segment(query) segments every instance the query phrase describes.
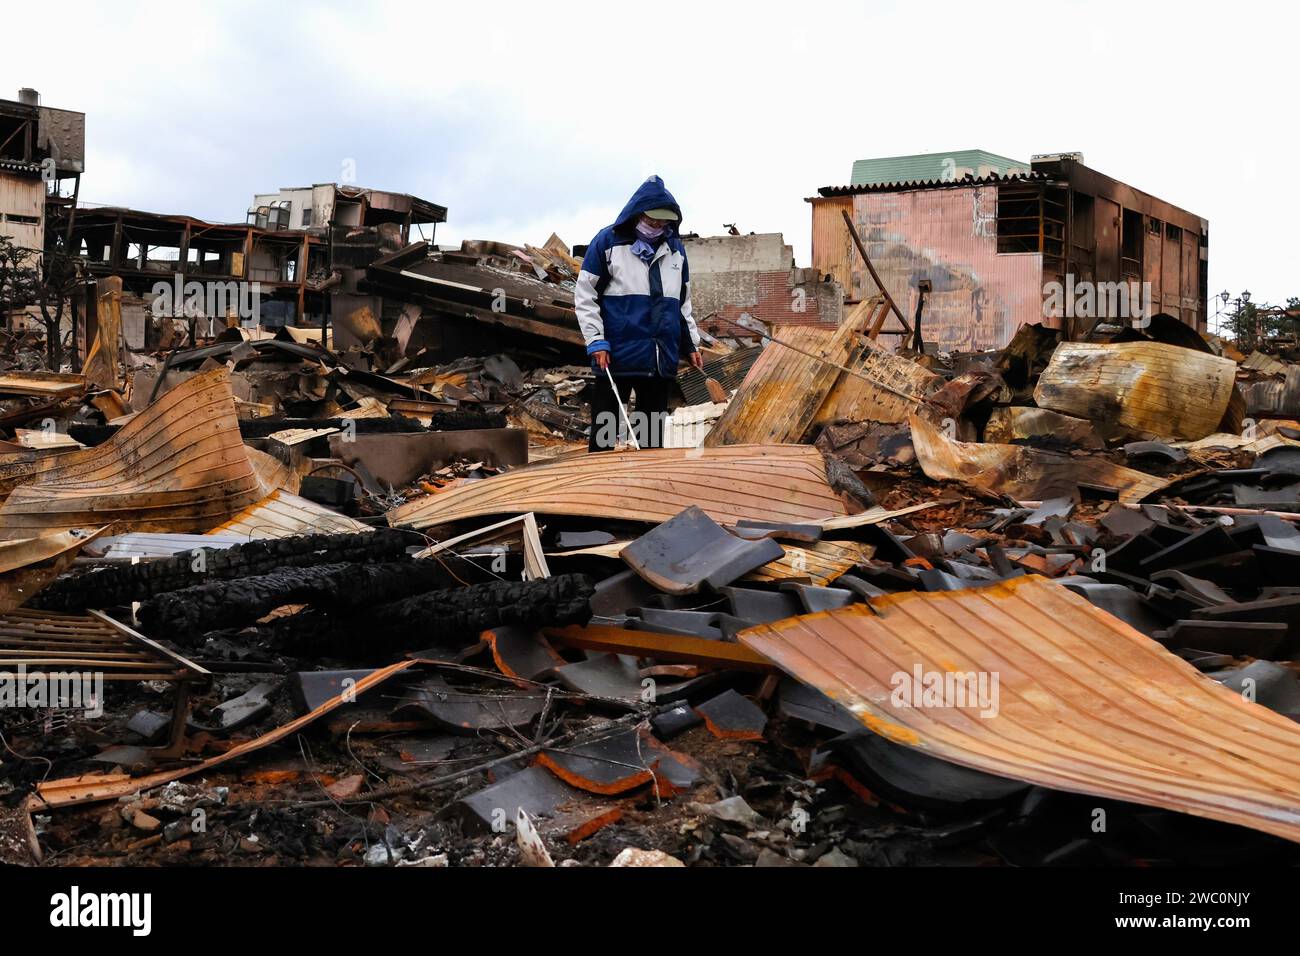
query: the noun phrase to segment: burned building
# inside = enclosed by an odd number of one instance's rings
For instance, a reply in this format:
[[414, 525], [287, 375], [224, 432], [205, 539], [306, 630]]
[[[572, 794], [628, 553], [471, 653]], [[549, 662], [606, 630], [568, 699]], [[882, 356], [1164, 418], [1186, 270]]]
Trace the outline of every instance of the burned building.
[[[1107, 313], [1119, 294], [1127, 302], [1130, 288], [1153, 313], [1163, 312], [1202, 332], [1206, 329], [1208, 223], [1205, 219], [1089, 168], [1077, 154], [1042, 156], [1024, 165], [981, 151], [856, 162], [853, 184], [823, 188], [812, 198], [812, 266], [842, 283], [851, 302], [877, 295], [877, 286], [863, 264], [844, 218], [847, 213], [886, 288], [909, 318], [914, 314], [924, 281], [932, 288], [924, 300], [922, 324], [926, 342], [943, 351], [1001, 348], [1026, 323], [1043, 322], [1077, 339], [1086, 336], [1098, 320], [1137, 318]], [[1073, 290], [1097, 288], [1098, 294], [1083, 308], [1074, 308]]]
[[[333, 316], [345, 320], [337, 326], [341, 345], [355, 342], [364, 331], [346, 320], [348, 316], [368, 313], [377, 322], [392, 327], [400, 318], [404, 304], [362, 288], [368, 265], [409, 245], [413, 227], [431, 226], [428, 238], [431, 242], [437, 224], [447, 221], [447, 207], [411, 195], [350, 185], [326, 183], [302, 187], [285, 187], [275, 193], [257, 194], [247, 213], [248, 224], [273, 232], [302, 231], [321, 238], [330, 272], [339, 277], [332, 291]], [[373, 326], [367, 318], [364, 325]]]
[[368, 268], [363, 291], [408, 304], [395, 324], [382, 323], [406, 353], [424, 350], [443, 359], [505, 348], [541, 361], [586, 363], [584, 343], [574, 312], [572, 287], [579, 265], [555, 236], [543, 247], [521, 246], [482, 240], [465, 240], [458, 249], [440, 249], [428, 242], [416, 242], [374, 261]]
[[[430, 225], [435, 228], [447, 218], [447, 208], [408, 194], [331, 183], [301, 187], [284, 187], [276, 192], [255, 195], [247, 214], [248, 224], [267, 230], [299, 229], [316, 231], [321, 234], [334, 227], [348, 229], [373, 228], [389, 235], [389, 242], [408, 243], [412, 226]], [[433, 229], [427, 239], [433, 241]]]
[[[217, 224], [184, 215], [169, 215], [117, 207], [101, 207], [79, 210], [72, 232], [71, 251], [82, 259], [88, 275], [95, 278], [120, 277], [123, 283], [123, 320], [127, 346], [141, 349], [156, 344], [147, 341], [147, 312], [179, 318], [207, 318], [217, 330], [222, 325], [305, 325], [323, 312], [323, 292], [312, 288], [311, 275], [319, 282], [327, 275], [326, 249], [321, 237], [305, 231], [271, 231], [240, 223]], [[184, 290], [197, 282], [205, 292], [197, 309], [184, 303], [199, 304]], [[250, 315], [238, 303], [250, 301], [256, 284], [256, 315]], [[217, 303], [207, 292], [234, 290]], [[160, 295], [166, 299], [163, 309], [153, 309]], [[182, 295], [171, 292], [179, 284]]]
[[[197, 312], [217, 325], [320, 328], [328, 315], [346, 316], [365, 305], [382, 315], [382, 300], [358, 292], [357, 285], [368, 263], [406, 244], [412, 224], [444, 222], [447, 209], [412, 196], [324, 184], [303, 191], [309, 199], [302, 206], [295, 190], [282, 191], [283, 199], [258, 196], [244, 223], [210, 223], [187, 215], [168, 215], [117, 207], [82, 208], [71, 231], [70, 249], [84, 261], [88, 274], [95, 277], [121, 276], [124, 288], [123, 313], [127, 343], [134, 348], [146, 348], [146, 311], [193, 319], [196, 309], [181, 306], [194, 300], [182, 292], [189, 284], [197, 282], [206, 290]], [[256, 298], [256, 315], [240, 305]], [[160, 295], [170, 306], [154, 310]], [[214, 297], [210, 293], [234, 290], [234, 294]], [[172, 284], [182, 291], [170, 294]]]
[[0, 100], [0, 236], [8, 236], [14, 244], [40, 255], [46, 247], [47, 218], [54, 220], [56, 236], [68, 222], [75, 204], [85, 160], [85, 118], [83, 113], [41, 106], [38, 91], [25, 88], [18, 92], [18, 100]]

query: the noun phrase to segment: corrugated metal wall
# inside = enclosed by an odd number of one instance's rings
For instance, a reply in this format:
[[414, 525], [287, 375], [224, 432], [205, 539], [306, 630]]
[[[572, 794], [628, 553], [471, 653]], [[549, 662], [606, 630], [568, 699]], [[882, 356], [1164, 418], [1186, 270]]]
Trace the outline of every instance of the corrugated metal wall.
[[924, 338], [944, 351], [1002, 348], [1022, 324], [1043, 321], [1042, 258], [1040, 254], [996, 254], [997, 186], [864, 194], [813, 202], [813, 262], [816, 267], [837, 277], [852, 300], [876, 294], [875, 286], [852, 245], [839, 211], [848, 207], [884, 284], [910, 322], [915, 312], [919, 280], [929, 279], [934, 289], [927, 298], [922, 323]]
[[831, 199], [820, 199], [812, 201], [812, 264], [821, 274], [829, 274], [843, 286], [846, 297], [853, 299], [856, 295], [851, 286], [851, 266], [857, 256], [842, 219], [841, 210], [853, 213], [852, 197], [838, 197]]

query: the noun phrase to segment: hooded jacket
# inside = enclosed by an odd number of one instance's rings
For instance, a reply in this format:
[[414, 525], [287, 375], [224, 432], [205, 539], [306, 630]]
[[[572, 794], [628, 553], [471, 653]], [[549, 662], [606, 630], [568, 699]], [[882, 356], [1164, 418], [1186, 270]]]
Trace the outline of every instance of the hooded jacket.
[[[589, 355], [597, 351], [610, 351], [610, 370], [617, 375], [652, 375], [674, 377], [681, 354], [699, 350], [700, 335], [692, 314], [689, 293], [689, 273], [685, 249], [675, 230], [681, 219], [681, 209], [658, 176], [652, 176], [639, 186], [614, 223], [601, 230], [589, 244], [576, 285], [574, 306]], [[648, 265], [631, 250], [637, 238], [634, 225], [641, 214], [655, 208], [671, 208], [679, 217], [660, 240]]]

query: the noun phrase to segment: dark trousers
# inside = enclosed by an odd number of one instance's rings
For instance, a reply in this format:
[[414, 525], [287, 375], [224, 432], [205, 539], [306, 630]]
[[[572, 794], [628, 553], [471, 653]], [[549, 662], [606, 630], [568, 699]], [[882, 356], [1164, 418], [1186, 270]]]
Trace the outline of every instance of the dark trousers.
[[[619, 397], [629, 414], [635, 438], [642, 448], [662, 448], [663, 432], [667, 411], [671, 379], [654, 376], [615, 376]], [[613, 450], [621, 428], [625, 435], [627, 426], [623, 421], [615, 396], [604, 371], [597, 369], [591, 404], [592, 411], [589, 452]], [[635, 411], [629, 406], [629, 399], [635, 393]]]

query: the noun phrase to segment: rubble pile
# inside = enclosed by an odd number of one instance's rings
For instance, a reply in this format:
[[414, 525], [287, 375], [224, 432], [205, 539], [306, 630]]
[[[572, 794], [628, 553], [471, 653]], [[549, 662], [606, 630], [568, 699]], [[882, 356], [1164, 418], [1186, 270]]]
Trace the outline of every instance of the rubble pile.
[[[393, 349], [381, 334], [341, 351], [290, 335], [228, 330], [206, 345], [117, 361], [116, 382], [22, 367], [0, 372], [0, 618], [0, 859], [10, 863], [644, 866], [1295, 862], [1300, 832], [1300, 682], [1300, 407], [1291, 401], [1292, 355], [1240, 354], [1161, 315], [1145, 326], [1077, 342], [1030, 324], [1001, 351], [945, 355], [884, 349], [875, 307], [849, 310], [841, 323], [709, 338], [706, 367], [681, 374], [664, 447], [586, 454], [591, 368], [526, 350], [437, 359], [438, 349]], [[579, 265], [555, 237], [542, 248], [475, 244], [422, 261], [490, 288], [486, 272], [549, 290], [533, 322], [557, 321]], [[87, 678], [52, 698], [42, 680], [55, 673]], [[396, 252], [373, 271], [413, 283]]]

